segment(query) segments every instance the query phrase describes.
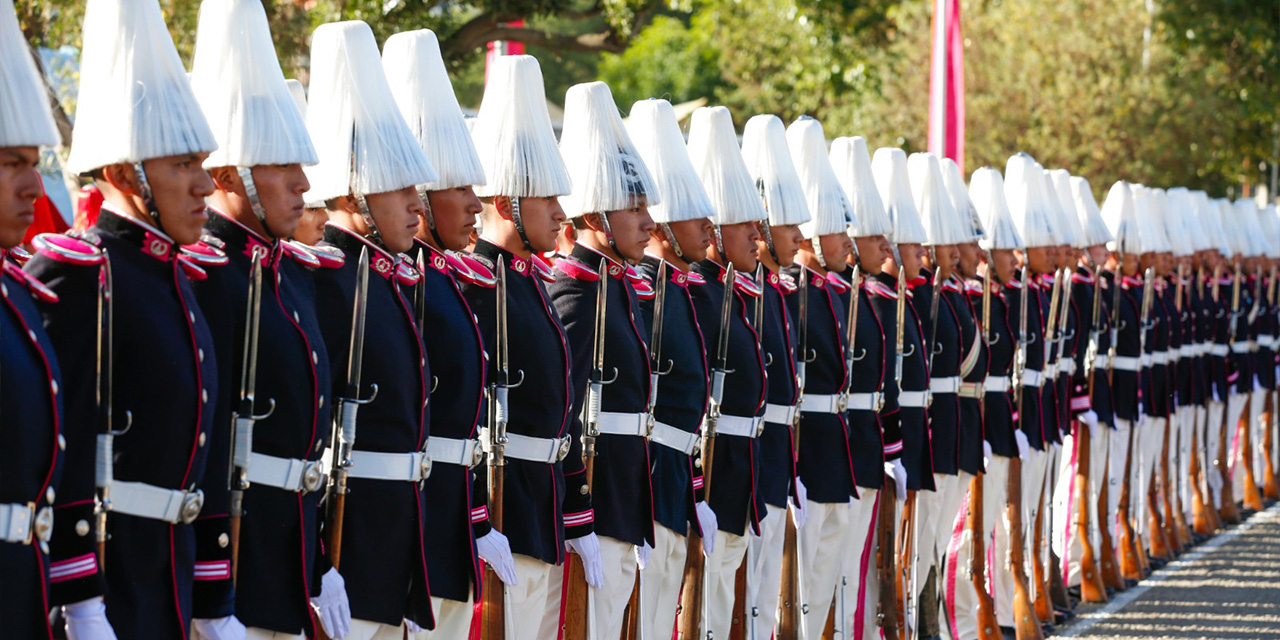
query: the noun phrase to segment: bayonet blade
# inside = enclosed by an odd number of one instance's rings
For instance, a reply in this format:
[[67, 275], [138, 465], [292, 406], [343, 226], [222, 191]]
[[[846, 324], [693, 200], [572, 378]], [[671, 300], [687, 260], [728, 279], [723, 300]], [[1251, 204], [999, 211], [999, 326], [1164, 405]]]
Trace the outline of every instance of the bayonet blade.
[[369, 262], [370, 260], [368, 247], [363, 247], [356, 267], [356, 281], [353, 298], [354, 299], [348, 361], [346, 391], [348, 399], [356, 400], [360, 397], [362, 365], [368, 297]]

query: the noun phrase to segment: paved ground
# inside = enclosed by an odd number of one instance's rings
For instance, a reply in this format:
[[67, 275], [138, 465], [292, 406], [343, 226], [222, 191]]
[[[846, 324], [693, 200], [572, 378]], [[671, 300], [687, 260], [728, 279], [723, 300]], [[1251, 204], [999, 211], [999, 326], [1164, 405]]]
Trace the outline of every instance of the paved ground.
[[1101, 606], [1081, 605], [1077, 620], [1052, 637], [1067, 638], [1146, 640], [1173, 639], [1280, 640], [1280, 507], [1278, 503], [1184, 554], [1135, 588], [1120, 594], [1111, 602]]

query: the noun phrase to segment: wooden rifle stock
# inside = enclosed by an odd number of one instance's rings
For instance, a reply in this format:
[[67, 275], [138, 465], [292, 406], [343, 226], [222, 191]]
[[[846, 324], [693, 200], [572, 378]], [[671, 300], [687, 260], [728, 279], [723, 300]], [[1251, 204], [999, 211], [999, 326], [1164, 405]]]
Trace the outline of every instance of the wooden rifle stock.
[[[480, 626], [480, 640], [505, 640], [505, 610], [504, 585], [491, 566], [486, 563], [483, 574], [482, 603]], [[503, 528], [503, 512], [504, 468], [498, 465], [489, 465], [488, 472], [489, 496], [489, 518], [492, 527], [500, 532]]]
[[[1100, 541], [1099, 557], [1100, 571], [1104, 585], [1118, 591], [1122, 590], [1126, 587], [1120, 576], [1118, 559], [1115, 554], [1115, 543], [1112, 536], [1112, 529], [1115, 524], [1110, 518], [1109, 506], [1111, 455], [1110, 445], [1108, 447], [1107, 454], [1103, 462], [1107, 471], [1107, 478], [1099, 489], [1096, 502], [1096, 516], [1099, 523]], [[1104, 431], [1104, 438], [1111, 435]]]
[[1039, 618], [1031, 601], [1025, 568], [1025, 543], [1022, 524], [1022, 468], [1021, 459], [1015, 457], [1010, 460], [1007, 488], [1006, 520], [1009, 524], [1009, 555], [1008, 559], [1013, 577], [1014, 588], [1013, 611], [1016, 636], [1017, 640], [1044, 640]]
[[1143, 578], [1136, 535], [1133, 528], [1134, 515], [1131, 511], [1131, 481], [1137, 422], [1130, 426], [1124, 466], [1124, 477], [1118, 502], [1121, 560], [1120, 567], [1121, 573], [1125, 579], [1138, 581]]
[[896, 490], [894, 477], [886, 474], [883, 487], [880, 492], [878, 505], [875, 550], [879, 587], [879, 600], [877, 606], [877, 618], [881, 628], [881, 636], [883, 640], [900, 640], [900, 626], [898, 590], [899, 586], [898, 573], [895, 569], [895, 546], [894, 525], [896, 518], [895, 500]]
[[[702, 539], [696, 527], [690, 527], [686, 541], [687, 546], [683, 582], [677, 616], [677, 640], [701, 640], [701, 629], [704, 622], [702, 618], [705, 593], [706, 558], [704, 554]], [[700, 458], [703, 475], [703, 494], [709, 497], [712, 478], [715, 439], [714, 432], [704, 426]]]
[[776, 636], [777, 640], [797, 640], [802, 637], [801, 627], [804, 623], [799, 571], [803, 570], [797, 552], [798, 532], [791, 514], [785, 509], [782, 513], [786, 519], [784, 537], [784, 552], [782, 560], [778, 623]]
[[1090, 485], [1089, 481], [1091, 466], [1090, 452], [1091, 440], [1090, 426], [1077, 421], [1077, 435], [1076, 439], [1077, 463], [1075, 483], [1077, 492], [1075, 508], [1077, 512], [1076, 532], [1082, 547], [1080, 564], [1081, 578], [1081, 596], [1084, 601], [1097, 603], [1107, 601], [1105, 585], [1098, 567], [1097, 558], [1092, 542], [1089, 516], [1091, 501]]
[[969, 509], [966, 525], [972, 537], [970, 565], [970, 577], [977, 596], [977, 631], [979, 640], [1002, 640], [993, 599], [987, 589], [986, 576], [985, 532], [983, 502], [984, 496], [984, 474], [980, 472], [971, 479], [969, 487]]

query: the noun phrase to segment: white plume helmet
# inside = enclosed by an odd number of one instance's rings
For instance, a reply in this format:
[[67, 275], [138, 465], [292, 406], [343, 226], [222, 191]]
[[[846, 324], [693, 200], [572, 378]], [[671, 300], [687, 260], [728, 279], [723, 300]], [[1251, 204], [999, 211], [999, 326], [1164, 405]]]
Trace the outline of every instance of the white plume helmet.
[[987, 250], [1021, 250], [1025, 247], [1007, 203], [1002, 175], [997, 169], [990, 167], [982, 167], [975, 171], [971, 178], [969, 192], [971, 198], [986, 230], [986, 235], [980, 242], [980, 246]]
[[1274, 205], [1266, 205], [1257, 209], [1257, 216], [1258, 222], [1268, 246], [1267, 257], [1274, 259], [1280, 257], [1280, 220], [1276, 216], [1276, 209]]
[[786, 128], [786, 139], [788, 148], [804, 191], [807, 206], [811, 219], [800, 227], [805, 238], [811, 239], [825, 235], [845, 233], [853, 219], [853, 209], [832, 167], [822, 126], [816, 119], [806, 116], [802, 116]]
[[574, 85], [566, 92], [564, 122], [560, 143], [561, 154], [568, 168], [572, 189], [570, 195], [559, 198], [569, 218], [624, 209], [634, 206], [635, 198], [642, 196], [649, 202], [661, 202], [656, 184], [631, 141], [607, 83], [596, 81]]
[[1085, 233], [1076, 210], [1073, 193], [1070, 184], [1071, 175], [1068, 171], [1061, 169], [1044, 171], [1046, 188], [1051, 193], [1050, 204], [1058, 215], [1058, 223], [1056, 227], [1060, 232], [1063, 244], [1080, 249], [1090, 245], [1086, 244]]
[[485, 175], [446, 70], [436, 35], [430, 30], [423, 29], [391, 35], [384, 43], [382, 65], [395, 100], [406, 123], [439, 176], [437, 180], [423, 185], [424, 190], [430, 191], [484, 184]]
[[311, 49], [311, 77], [309, 103], [306, 120], [321, 161], [306, 170], [311, 185], [307, 201], [325, 200], [350, 194], [359, 196], [388, 192], [435, 181], [439, 177], [400, 114], [383, 71], [374, 35], [366, 22], [346, 21], [320, 25], [313, 34]]
[[1123, 256], [1137, 256], [1152, 250], [1143, 246], [1143, 239], [1139, 231], [1136, 202], [1132, 188], [1124, 181], [1117, 181], [1110, 189], [1102, 207], [1101, 214], [1113, 238], [1108, 245], [1108, 249]]
[[276, 55], [263, 4], [260, 0], [203, 0], [200, 6], [196, 45], [190, 78], [192, 88], [217, 140], [218, 147], [204, 162], [204, 168], [267, 165], [315, 164], [318, 160], [303, 118], [287, 86]]
[[1056, 227], [1054, 210], [1050, 208], [1044, 188], [1045, 184], [1043, 173], [1032, 157], [1025, 153], [1018, 153], [1008, 160], [1005, 173], [1005, 195], [1014, 221], [1027, 247], [1055, 246], [1061, 243]]
[[291, 78], [285, 80], [286, 85], [295, 104], [300, 114], [305, 117], [307, 105], [307, 98], [305, 89], [300, 81]]
[[839, 137], [832, 142], [830, 153], [832, 167], [851, 205], [850, 235], [854, 237], [892, 236], [892, 225], [876, 185], [871, 166], [871, 161], [865, 139], [861, 137]]
[[1171, 200], [1163, 188], [1147, 189], [1147, 203], [1150, 213], [1163, 232], [1169, 251], [1178, 257], [1188, 256], [1195, 252], [1190, 240], [1183, 231], [1183, 226], [1181, 220], [1181, 213], [1177, 208], [1177, 203]]
[[135, 163], [154, 158], [215, 151], [218, 144], [195, 97], [156, 0], [88, 0], [85, 13], [78, 105], [67, 169], [79, 175], [112, 164]]
[[886, 207], [889, 219], [893, 222], [893, 229], [890, 240], [896, 244], [927, 244], [928, 238], [915, 204], [908, 174], [907, 157], [902, 149], [885, 147], [877, 150], [872, 159], [872, 170], [877, 188]]
[[655, 182], [660, 199], [657, 204], [650, 203], [649, 212], [654, 221], [661, 224], [709, 218], [715, 215], [715, 211], [693, 167], [672, 106], [668, 101], [660, 99], [643, 99], [632, 105], [627, 123], [628, 132], [640, 157], [649, 170]]
[[1153, 190], [1142, 185], [1132, 185], [1134, 195], [1135, 211], [1140, 239], [1144, 253], [1149, 252], [1162, 253], [1171, 252], [1172, 248], [1162, 223], [1158, 217], [1158, 204]]
[[943, 181], [957, 214], [961, 220], [961, 224], [969, 230], [970, 239], [966, 242], [976, 241], [985, 236], [985, 229], [981, 218], [971, 198], [962, 173], [957, 163], [949, 157], [943, 157], [939, 159], [943, 175]]
[[1242, 257], [1249, 255], [1249, 244], [1243, 227], [1236, 218], [1235, 211], [1231, 201], [1225, 198], [1219, 198], [1212, 201], [1213, 207], [1216, 211], [1217, 219], [1227, 241], [1228, 255], [1238, 255]]
[[1206, 249], [1219, 251], [1220, 255], [1227, 256], [1231, 254], [1229, 239], [1226, 232], [1222, 227], [1218, 214], [1217, 205], [1210, 199], [1204, 190], [1191, 191], [1195, 205], [1194, 216], [1197, 223], [1207, 236]]
[[1075, 212], [1081, 228], [1085, 248], [1100, 245], [1106, 245], [1114, 239], [1104, 220], [1089, 183], [1085, 178], [1073, 175], [1070, 179], [1070, 185]]
[[764, 206], [740, 151], [729, 110], [722, 106], [700, 107], [692, 113], [687, 147], [691, 162], [716, 212], [712, 219], [717, 226], [724, 226], [748, 222], [769, 220]]
[[[1207, 228], [1200, 213], [1202, 192], [1186, 190], [1178, 188], [1179, 197], [1184, 199], [1183, 218], [1183, 225], [1192, 240], [1192, 245], [1196, 251], [1212, 250], [1217, 248], [1217, 231]], [[1176, 190], [1170, 190], [1171, 193]]]
[[477, 115], [471, 126], [471, 135], [487, 180], [485, 186], [476, 190], [478, 196], [549, 197], [569, 195], [571, 188], [569, 174], [559, 150], [548, 111], [540, 66], [535, 58], [525, 55], [499, 56], [490, 63], [484, 95]]
[[931, 153], [913, 153], [908, 159], [909, 180], [913, 189], [914, 201], [926, 230], [929, 245], [954, 245], [968, 243], [972, 238], [970, 230], [961, 224], [961, 218], [955, 210], [951, 197], [945, 186], [940, 164], [937, 156]]
[[1166, 223], [1166, 230], [1175, 246], [1175, 254], [1185, 256], [1206, 248], [1208, 239], [1200, 229], [1194, 214], [1195, 203], [1191, 193], [1186, 187], [1174, 187], [1166, 190], [1164, 194], [1169, 219]]
[[44, 83], [19, 26], [13, 0], [0, 0], [0, 147], [39, 146], [56, 146], [61, 140], [53, 119]]
[[1237, 224], [1244, 233], [1247, 244], [1247, 249], [1243, 255], [1253, 257], [1259, 257], [1267, 255], [1271, 251], [1259, 222], [1257, 205], [1252, 198], [1240, 198], [1233, 203], [1233, 214]]
[[766, 114], [752, 116], [745, 125], [742, 140], [742, 154], [749, 172], [764, 204], [771, 226], [798, 225], [811, 220], [804, 190], [788, 150], [785, 127], [778, 117]]

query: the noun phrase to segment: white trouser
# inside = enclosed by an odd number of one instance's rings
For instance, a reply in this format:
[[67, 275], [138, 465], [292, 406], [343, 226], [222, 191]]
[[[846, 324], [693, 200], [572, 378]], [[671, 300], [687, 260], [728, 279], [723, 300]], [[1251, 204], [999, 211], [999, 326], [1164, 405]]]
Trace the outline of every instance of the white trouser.
[[1228, 398], [1226, 419], [1228, 444], [1228, 470], [1232, 485], [1233, 500], [1237, 503], [1243, 502], [1243, 472], [1239, 463], [1242, 454], [1241, 449], [1243, 444], [1240, 435], [1240, 418], [1244, 413], [1249, 395], [1247, 394], [1232, 393]]
[[1033, 598], [1037, 596], [1036, 585], [1034, 578], [1034, 561], [1043, 561], [1044, 555], [1035, 545], [1036, 519], [1043, 507], [1042, 500], [1045, 496], [1044, 488], [1048, 479], [1048, 470], [1053, 457], [1053, 445], [1046, 442], [1044, 451], [1031, 450], [1027, 459], [1023, 461], [1022, 490], [1023, 532], [1025, 571], [1030, 589], [1030, 594]]
[[[934, 474], [935, 491], [918, 491], [917, 496], [917, 551], [918, 557], [916, 595], [921, 611], [925, 607], [939, 608], [941, 603], [937, 595], [943, 591], [945, 556], [953, 534], [956, 514], [960, 511], [971, 475], [961, 471], [960, 475]], [[936, 570], [936, 591], [932, 593], [922, 593], [931, 568]], [[937, 618], [941, 624], [944, 619], [940, 610]]]
[[[1122, 555], [1120, 546], [1120, 517], [1129, 517], [1132, 512], [1132, 497], [1130, 503], [1130, 514], [1120, 514], [1119, 503], [1125, 480], [1125, 467], [1129, 454], [1129, 444], [1133, 422], [1117, 418], [1115, 430], [1110, 431], [1109, 436], [1107, 480], [1108, 484], [1107, 525], [1110, 529], [1114, 556], [1119, 559]], [[1133, 485], [1130, 485], [1132, 496]]]
[[254, 627], [247, 627], [245, 640], [305, 640], [305, 634], [292, 634], [272, 631]]
[[1223, 482], [1222, 469], [1226, 461], [1221, 450], [1221, 432], [1225, 412], [1227, 408], [1224, 402], [1211, 400], [1208, 404], [1207, 421], [1204, 427], [1204, 440], [1206, 448], [1205, 461], [1206, 482], [1211, 506], [1216, 510], [1221, 508]]
[[[978, 593], [970, 569], [975, 549], [973, 533], [967, 522], [969, 512], [975, 505], [971, 504], [972, 495], [966, 490], [962, 508], [956, 517], [947, 556], [943, 590], [945, 621], [942, 625], [944, 636], [956, 640], [976, 640], [978, 633], [977, 625]], [[993, 456], [987, 460], [987, 469], [982, 478], [982, 521], [978, 526], [982, 537], [984, 574], [986, 581], [982, 588], [994, 600], [998, 621], [1001, 607], [1005, 609], [1008, 624], [1012, 625], [1012, 582], [1008, 584], [1005, 598], [1001, 598], [996, 589], [998, 572], [1004, 567], [1007, 557], [1007, 536], [1005, 515], [1009, 458]], [[999, 550], [995, 547], [997, 534], [1004, 540], [1004, 547]], [[999, 551], [1006, 551], [1006, 555], [1000, 555]]]
[[[937, 544], [938, 568], [937, 575], [939, 619], [940, 634], [946, 638], [955, 638], [958, 616], [971, 616], [976, 612], [976, 600], [973, 604], [975, 609], [957, 610], [956, 599], [959, 589], [966, 588], [972, 596], [974, 588], [970, 568], [973, 532], [968, 527], [971, 495], [969, 491], [973, 477], [970, 473], [961, 471], [959, 475], [949, 478], [952, 488], [948, 490], [954, 498], [954, 513], [950, 515], [951, 511], [949, 507], [939, 513], [940, 538]], [[984, 523], [978, 523], [980, 532], [984, 530]], [[943, 529], [944, 520], [951, 520]]]
[[830, 610], [833, 598], [837, 596], [842, 572], [842, 560], [849, 551], [854, 533], [852, 523], [855, 517], [855, 510], [861, 506], [853, 501], [841, 504], [821, 503], [809, 500], [806, 507], [807, 519], [804, 527], [798, 532], [802, 554], [801, 563], [804, 589], [803, 598], [810, 608], [804, 618], [808, 638], [816, 640], [821, 636]]
[[655, 543], [642, 574], [642, 608], [644, 623], [641, 625], [646, 637], [639, 640], [662, 640], [668, 637], [670, 630], [674, 628], [680, 599], [680, 592], [688, 548], [687, 538], [659, 524], [654, 523]]
[[[1077, 421], [1073, 427], [1073, 432], [1064, 438], [1063, 453], [1058, 462], [1058, 473], [1053, 493], [1053, 549], [1061, 561], [1060, 570], [1067, 586], [1078, 586], [1081, 582], [1080, 563], [1083, 552], [1083, 544], [1077, 524], [1081, 516], [1079, 501], [1082, 492], [1087, 494], [1088, 522], [1088, 534], [1095, 550], [1099, 542], [1096, 512], [1098, 489], [1107, 477], [1105, 459], [1109, 437], [1107, 433], [1108, 427], [1104, 424], [1099, 424], [1096, 430], [1098, 436], [1089, 438], [1089, 450], [1085, 452], [1077, 447], [1079, 430], [1088, 430], [1087, 425]], [[1078, 463], [1085, 454], [1089, 460], [1089, 475], [1086, 486], [1081, 486], [1077, 472]]]
[[852, 512], [848, 527], [847, 544], [841, 565], [841, 577], [837, 589], [839, 597], [836, 614], [836, 637], [851, 640], [878, 640], [881, 636], [876, 620], [877, 606], [880, 588], [875, 556], [877, 517], [880, 498], [894, 500], [892, 493], [886, 495], [874, 489], [860, 488], [860, 499], [852, 503]]
[[[1199, 443], [1203, 441], [1199, 436], [1206, 412], [1203, 406], [1188, 407], [1183, 410], [1184, 418], [1179, 443], [1178, 480], [1177, 479], [1178, 496], [1181, 501], [1183, 518], [1189, 525], [1193, 519], [1194, 492], [1193, 487], [1192, 451], [1199, 449]], [[1203, 457], [1197, 450], [1197, 462], [1201, 461]]]
[[405, 632], [403, 624], [395, 626], [383, 624], [371, 621], [352, 618], [350, 632], [343, 640], [403, 640]]
[[605, 536], [599, 536], [600, 552], [605, 581], [600, 589], [588, 587], [589, 624], [591, 628], [588, 637], [594, 640], [607, 640], [619, 638], [623, 622], [625, 609], [633, 592], [637, 568], [635, 553], [635, 545]]
[[1149, 493], [1154, 488], [1158, 499], [1160, 489], [1158, 473], [1160, 457], [1164, 447], [1166, 418], [1148, 417], [1141, 420], [1135, 442], [1138, 448], [1136, 463], [1137, 471], [1135, 483], [1131, 485], [1131, 494], [1135, 505], [1134, 516], [1136, 533], [1140, 535], [1149, 549], [1152, 538], [1148, 530], [1150, 509], [1161, 512], [1161, 501], [1157, 499], [1151, 503]]
[[1265, 435], [1270, 423], [1269, 417], [1264, 417], [1265, 406], [1270, 390], [1254, 390], [1251, 395], [1252, 399], [1250, 405], [1250, 447], [1252, 451], [1252, 467], [1255, 482], [1261, 487], [1265, 481], [1264, 471], [1266, 464]]
[[772, 636], [777, 619], [777, 610], [780, 594], [781, 574], [785, 535], [785, 519], [790, 517], [788, 509], [767, 505], [767, 515], [760, 523], [760, 536], [750, 536], [747, 553], [748, 564], [747, 585], [748, 619], [755, 629], [748, 629], [746, 638], [767, 639]]
[[526, 555], [514, 554], [517, 585], [504, 585], [505, 633], [507, 640], [540, 640], [558, 637], [564, 572], [564, 565], [551, 565]]
[[424, 630], [408, 636], [413, 640], [461, 640], [469, 637], [474, 611], [474, 605], [469, 594], [468, 600], [464, 602], [436, 597], [432, 597], [435, 625], [435, 630]]
[[706, 608], [709, 613], [703, 620], [703, 631], [699, 637], [705, 638], [708, 630], [712, 632], [714, 638], [724, 639], [729, 637], [735, 600], [735, 584], [737, 571], [744, 561], [750, 535], [738, 536], [722, 531], [718, 531], [714, 553], [707, 557], [704, 581], [706, 588]]

